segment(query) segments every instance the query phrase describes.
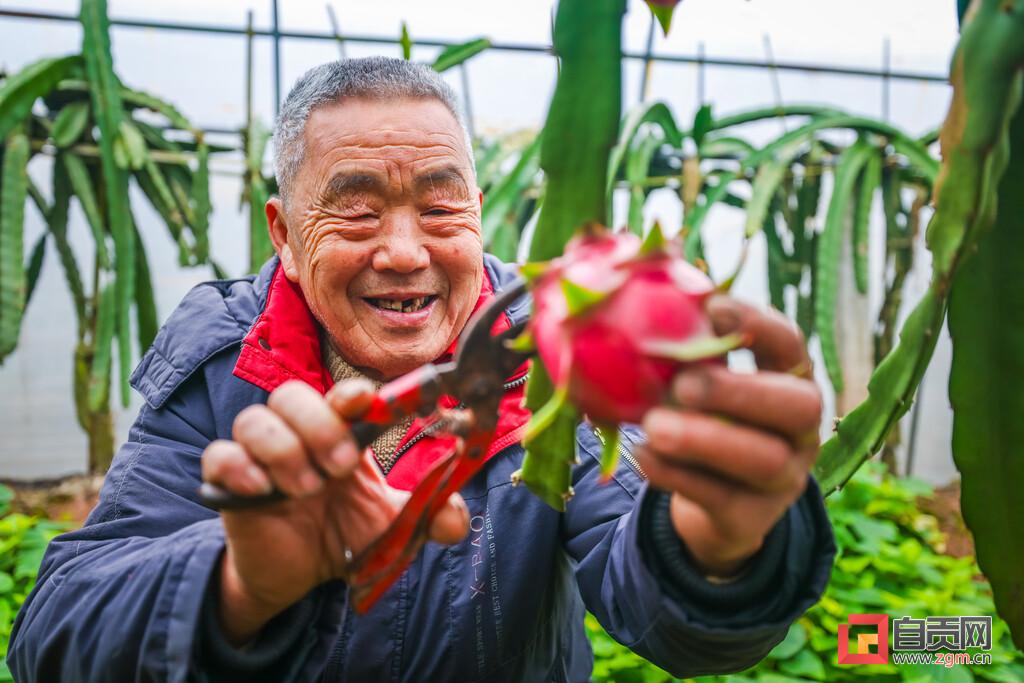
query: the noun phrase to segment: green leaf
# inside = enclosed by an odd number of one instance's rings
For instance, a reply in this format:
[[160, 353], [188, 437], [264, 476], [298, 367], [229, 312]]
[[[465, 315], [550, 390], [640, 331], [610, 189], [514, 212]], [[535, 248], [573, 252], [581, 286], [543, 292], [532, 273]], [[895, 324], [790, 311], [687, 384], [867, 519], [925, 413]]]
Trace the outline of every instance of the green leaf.
[[[744, 173], [757, 169], [752, 196], [747, 205], [748, 211], [745, 233], [749, 238], [762, 228], [767, 210], [790, 163], [805, 145], [812, 144], [815, 136], [823, 130], [845, 128], [884, 135], [929, 177], [934, 177], [936, 164], [920, 143], [898, 129], [885, 123], [817, 108], [820, 115], [815, 116], [807, 123], [783, 135], [743, 159], [739, 171], [727, 171], [720, 174], [719, 184], [706, 192], [703, 203], [698, 205], [685, 217], [684, 228], [686, 235], [685, 252], [689, 260], [696, 255], [702, 223], [713, 205], [728, 196], [728, 185]], [[715, 121], [716, 129], [724, 121], [731, 121], [735, 125], [758, 120], [758, 112]], [[810, 111], [808, 107], [794, 111]], [[787, 107], [778, 111], [793, 111]], [[766, 115], [773, 110], [765, 110]]]
[[400, 39], [400, 43], [403, 59], [407, 61], [411, 60], [412, 42], [406, 22], [402, 20], [401, 24]]
[[195, 238], [195, 258], [198, 263], [205, 263], [209, 257], [209, 240], [208, 235], [210, 214], [212, 210], [209, 192], [209, 149], [201, 135], [198, 139], [199, 145], [197, 149], [197, 168], [192, 178], [191, 197], [191, 202], [193, 209], [192, 231]]
[[692, 129], [691, 136], [696, 146], [700, 149], [708, 132], [712, 129], [713, 121], [712, 105], [705, 104], [698, 109], [695, 115]]
[[567, 404], [568, 396], [565, 387], [556, 387], [551, 397], [543, 407], [533, 413], [525, 431], [523, 437], [524, 444], [528, 444], [552, 425]]
[[779, 670], [786, 674], [799, 677], [803, 679], [826, 680], [826, 670], [824, 665], [821, 660], [813, 651], [804, 649], [799, 652], [793, 657], [779, 663]]
[[538, 157], [541, 145], [541, 137], [539, 134], [521, 153], [513, 169], [492, 187], [485, 196], [482, 210], [481, 227], [484, 246], [490, 245], [501, 226], [514, 219], [516, 210], [522, 201], [524, 193], [533, 183], [538, 170]]
[[54, 242], [71, 295], [79, 328], [79, 337], [86, 318], [86, 297], [77, 261], [67, 237], [67, 228], [69, 207], [72, 189], [66, 166], [66, 154], [61, 154], [54, 160], [52, 178], [54, 200], [51, 208], [47, 214], [47, 224], [49, 232], [53, 237]]
[[178, 207], [169, 185], [158, 164], [147, 154], [143, 168], [134, 174], [136, 181], [151, 204], [157, 211], [163, 219], [174, 242], [179, 245], [179, 263], [184, 266], [189, 264], [188, 253], [188, 246], [184, 240], [184, 216]]
[[88, 406], [90, 411], [99, 412], [105, 408], [109, 395], [112, 347], [116, 327], [117, 309], [117, 292], [115, 283], [109, 283], [103, 288], [99, 298], [95, 338], [93, 345], [93, 358], [89, 373], [88, 386]]
[[14, 491], [6, 485], [0, 484], [0, 516], [6, 515], [10, 508], [10, 503], [14, 497]]
[[79, 156], [71, 153], [63, 153], [60, 158], [66, 170], [70, 185], [82, 208], [92, 232], [98, 261], [101, 268], [110, 268], [110, 258], [106, 242], [106, 231], [105, 222], [100, 212], [99, 205], [93, 188], [92, 179], [85, 164]]
[[48, 233], [44, 232], [39, 237], [31, 250], [30, 255], [25, 267], [27, 285], [26, 292], [25, 307], [27, 308], [37, 283], [44, 260], [46, 249], [46, 241]]
[[[514, 484], [524, 483], [531, 492], [557, 511], [565, 511], [567, 502], [573, 495], [571, 484], [571, 468], [576, 459], [576, 426], [578, 422], [578, 414], [568, 401], [562, 401], [557, 412], [548, 419], [545, 429], [536, 433], [530, 441], [524, 440], [527, 451], [522, 467], [511, 476]], [[527, 405], [536, 404], [543, 400], [546, 406], [555, 392], [548, 375], [539, 360], [534, 359], [531, 363], [530, 380], [527, 386]]]
[[712, 125], [712, 130], [717, 130], [750, 124], [768, 119], [796, 116], [808, 116], [816, 118], [829, 117], [844, 114], [840, 109], [818, 105], [796, 104], [781, 105], [740, 112], [715, 119]]
[[[560, 59], [559, 75], [543, 133], [540, 162], [546, 178], [544, 202], [529, 248], [529, 261], [547, 261], [559, 255], [580, 226], [590, 223], [608, 225], [609, 151], [616, 142], [621, 112], [621, 27], [625, 1], [562, 0], [558, 3], [554, 32], [554, 51]], [[555, 508], [563, 510], [571, 479], [570, 464], [575, 457], [576, 412], [566, 406], [547, 430], [528, 445], [520, 477], [532, 491]], [[535, 361], [527, 389], [526, 406], [535, 412], [549, 401], [555, 389], [540, 363]]]
[[121, 123], [123, 116], [123, 107], [120, 95], [120, 84], [114, 72], [110, 48], [109, 25], [106, 0], [81, 0], [80, 19], [83, 31], [83, 44], [82, 48], [92, 101], [93, 112], [100, 132], [101, 163], [106, 193], [107, 218], [114, 243], [115, 269], [116, 315], [120, 383], [122, 404], [127, 406], [129, 399], [128, 379], [132, 362], [130, 330], [130, 309], [134, 296], [134, 243], [128, 207], [128, 177], [115, 158], [115, 141], [121, 139]]
[[1020, 389], [1024, 381], [1024, 318], [1010, 311], [1024, 311], [1024, 277], [1021, 272], [1024, 251], [1024, 109], [1019, 109], [1010, 128], [1010, 164], [998, 188], [998, 213], [990, 232], [978, 240], [978, 251], [965, 261], [954, 279], [950, 298], [948, 323], [953, 349], [948, 394], [954, 413], [952, 446], [954, 459], [961, 476], [961, 506], [966, 524], [973, 534], [978, 563], [992, 585], [999, 614], [1009, 624], [1017, 647], [1024, 649], [1024, 546], [1020, 542], [1020, 523], [1024, 518], [1024, 460], [1021, 449], [1024, 439], [1024, 394]]
[[790, 267], [790, 259], [782, 243], [776, 219], [775, 212], [769, 212], [763, 230], [765, 236], [767, 249], [767, 274], [769, 294], [772, 306], [778, 310], [785, 312], [785, 302], [784, 289], [788, 279], [788, 271]]
[[839, 285], [839, 259], [850, 215], [850, 208], [857, 178], [870, 157], [875, 154], [874, 148], [861, 138], [849, 148], [841, 157], [836, 168], [835, 181], [823, 232], [818, 242], [817, 259], [817, 278], [815, 294], [815, 328], [819, 337], [822, 353], [831, 383], [837, 394], [842, 392], [844, 385], [835, 332], [836, 303]]
[[120, 138], [123, 142], [126, 151], [129, 167], [133, 170], [141, 169], [145, 164], [148, 157], [148, 150], [146, 142], [138, 128], [133, 123], [127, 119], [122, 119], [119, 128]]
[[1024, 11], [1005, 13], [999, 0], [980, 0], [971, 21], [966, 24], [952, 62], [953, 99], [943, 128], [944, 164], [934, 190], [934, 210], [925, 238], [933, 257], [932, 277], [927, 291], [902, 326], [899, 343], [879, 365], [869, 383], [869, 397], [836, 426], [836, 435], [824, 444], [814, 472], [824, 491], [836, 491], [866, 459], [880, 448], [890, 429], [908, 409], [934, 349], [943, 321], [948, 294], [962, 256], [972, 251], [979, 236], [992, 225], [998, 197], [996, 192], [1007, 163], [1007, 127], [1020, 101], [1024, 60]]
[[15, 587], [15, 583], [12, 577], [7, 572], [0, 571], [0, 595], [7, 594], [11, 592]]
[[609, 199], [620, 168], [640, 129], [646, 124], [651, 124], [659, 127], [664, 137], [665, 144], [678, 148], [683, 144], [684, 134], [679, 128], [669, 107], [664, 102], [656, 102], [649, 104], [641, 104], [629, 112], [622, 122], [620, 132], [607, 160], [607, 171], [606, 182]]
[[851, 237], [855, 282], [857, 290], [860, 294], [868, 294], [868, 261], [869, 233], [871, 210], [875, 194], [881, 184], [882, 156], [876, 153], [870, 156], [865, 164], [863, 172], [856, 185], [854, 192], [856, 199]]
[[612, 476], [617, 466], [619, 458], [619, 449], [621, 441], [621, 436], [617, 425], [604, 425], [593, 429], [602, 445], [602, 450], [600, 464], [600, 478], [602, 482], [607, 482]]
[[22, 318], [26, 303], [26, 275], [24, 261], [24, 212], [28, 189], [27, 164], [31, 154], [28, 137], [20, 127], [13, 130], [6, 139], [2, 163], [3, 181], [0, 191], [0, 362], [16, 348], [20, 331]]
[[270, 193], [263, 175], [263, 160], [267, 143], [270, 138], [270, 132], [259, 120], [254, 118], [245, 131], [246, 151], [246, 168], [244, 196], [248, 203], [250, 243], [249, 272], [256, 272], [260, 267], [274, 252], [270, 238], [265, 213], [265, 205], [269, 198]]
[[652, 133], [646, 133], [639, 136], [629, 151], [629, 155], [626, 161], [626, 178], [630, 185], [630, 199], [628, 223], [631, 231], [639, 235], [643, 235], [643, 209], [647, 195], [647, 189], [643, 186], [649, 175], [649, 171], [653, 155], [663, 143], [662, 139]]
[[0, 88], [0, 139], [7, 138], [9, 132], [30, 114], [34, 102], [49, 91], [61, 80], [74, 74], [81, 65], [81, 57], [77, 55], [45, 58], [32, 63], [6, 78]]
[[770, 657], [783, 660], [792, 657], [803, 648], [807, 641], [807, 632], [805, 627], [800, 622], [791, 624], [783, 641], [776, 645], [769, 654]]
[[453, 45], [446, 47], [440, 54], [431, 66], [436, 72], [443, 72], [453, 67], [458, 66], [474, 56], [487, 49], [491, 46], [490, 40], [486, 38], [478, 38], [461, 44]]
[[135, 300], [137, 320], [137, 332], [140, 351], [145, 352], [153, 342], [159, 327], [159, 321], [146, 251], [134, 219], [132, 224], [136, 226], [135, 232], [136, 244], [136, 265]]
[[624, 0], [597, 2], [586, 0], [566, 0], [558, 4], [554, 42], [555, 53], [561, 58], [560, 74], [544, 128], [541, 155], [541, 166], [547, 179], [544, 205], [530, 247], [530, 261], [544, 261], [561, 254], [564, 246], [580, 226], [590, 222], [607, 225], [606, 188], [608, 184], [609, 152], [617, 137], [621, 105], [621, 21], [625, 7]]
[[90, 111], [88, 101], [78, 101], [70, 103], [61, 109], [55, 120], [50, 134], [55, 146], [62, 148], [70, 146], [80, 138], [89, 121]]
[[164, 116], [172, 126], [178, 129], [198, 132], [186, 117], [170, 103], [158, 97], [143, 91], [126, 88], [122, 86], [119, 91], [119, 95], [124, 105], [130, 108], [145, 108], [160, 114]]

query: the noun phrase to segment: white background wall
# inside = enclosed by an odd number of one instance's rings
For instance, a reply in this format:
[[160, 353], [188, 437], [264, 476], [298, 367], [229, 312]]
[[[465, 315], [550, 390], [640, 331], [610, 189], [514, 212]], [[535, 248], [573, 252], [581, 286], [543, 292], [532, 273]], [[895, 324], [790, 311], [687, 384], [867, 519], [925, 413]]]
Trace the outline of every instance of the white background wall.
[[[764, 60], [764, 36], [769, 35], [776, 61], [881, 69], [883, 40], [890, 39], [892, 69], [942, 75], [946, 70], [957, 32], [954, 0], [817, 0], [687, 0], [678, 8], [671, 37], [655, 37], [655, 52], [693, 56], [702, 42], [707, 56]], [[70, 384], [75, 319], [53, 248], [26, 317], [19, 348], [0, 368], [0, 477], [50, 477], [84, 469], [85, 441], [74, 418]], [[244, 119], [245, 69], [243, 37], [117, 27], [112, 33], [116, 69], [126, 83], [169, 98], [198, 125], [222, 128], [239, 127]], [[497, 42], [548, 44], [553, 0], [433, 0], [334, 0], [343, 33], [396, 36], [403, 18], [413, 37], [460, 41], [484, 35]], [[554, 82], [554, 61], [545, 55], [496, 51], [483, 54], [469, 63], [470, 100], [478, 133], [540, 128]], [[955, 475], [949, 450], [950, 414], [946, 391], [949, 362], [949, 341], [944, 335], [924, 383], [915, 473], [940, 483]], [[257, 28], [270, 27], [270, 0], [150, 0], [110, 0], [110, 17], [244, 26], [246, 12], [253, 9]], [[247, 262], [246, 218], [239, 210], [238, 157], [223, 155], [213, 163], [211, 242], [213, 256], [232, 274], [242, 274]], [[882, 83], [874, 78], [780, 72], [778, 78], [783, 101], [829, 104], [869, 116], [882, 117]], [[0, 65], [12, 71], [42, 56], [79, 51], [80, 33], [77, 24], [0, 18]], [[180, 270], [165, 230], [139, 197], [134, 203], [149, 252], [161, 317], [166, 317], [190, 286], [213, 275], [206, 269]], [[708, 66], [705, 73], [705, 96], [721, 114], [775, 103], [769, 71]], [[889, 120], [915, 135], [940, 124], [950, 93], [945, 84], [892, 81]], [[656, 63], [651, 76], [650, 97], [668, 102], [682, 123], [691, 120], [697, 105], [697, 69], [693, 65]], [[712, 273], [726, 273], [733, 266], [740, 235], [737, 211], [719, 207], [705, 226]], [[308, 68], [339, 55], [334, 43], [289, 39], [282, 42], [283, 90]], [[281, 0], [281, 29], [322, 32], [331, 30], [324, 3], [309, 0]], [[259, 117], [270, 122], [273, 113], [271, 43], [265, 38], [256, 42], [255, 103]], [[766, 304], [763, 244], [757, 243], [735, 291], [742, 297]], [[643, 52], [650, 15], [639, 0], [630, 0], [625, 29], [626, 51]], [[70, 0], [7, 0], [0, 8], [75, 14], [78, 4]], [[676, 200], [654, 193], [647, 215], [669, 224], [680, 220]], [[91, 261], [90, 237], [82, 215], [73, 215], [70, 232], [83, 264]], [[627, 108], [637, 101], [642, 65], [631, 60], [625, 70], [624, 97]], [[399, 54], [398, 46], [348, 44], [348, 55]], [[118, 441], [123, 441], [140, 402], [133, 394], [132, 405], [118, 413]], [[921, 292], [928, 277], [927, 253], [923, 253], [911, 283], [912, 292]], [[754, 142], [779, 134], [779, 124], [772, 121], [750, 130]], [[43, 230], [39, 216], [28, 210], [27, 245]], [[48, 162], [39, 158], [30, 170], [44, 188], [48, 185]], [[871, 301], [877, 311], [881, 273], [877, 258]], [[413, 59], [430, 60], [437, 48], [415, 48]], [[465, 98], [457, 71], [448, 78]]]

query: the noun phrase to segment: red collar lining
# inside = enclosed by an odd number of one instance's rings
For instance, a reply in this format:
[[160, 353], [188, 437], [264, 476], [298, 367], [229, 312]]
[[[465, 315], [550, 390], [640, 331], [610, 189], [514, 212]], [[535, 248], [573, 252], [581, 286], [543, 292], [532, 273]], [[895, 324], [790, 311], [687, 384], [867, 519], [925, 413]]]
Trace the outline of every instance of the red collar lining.
[[[319, 325], [309, 309], [299, 285], [288, 280], [279, 264], [268, 288], [266, 304], [242, 341], [242, 349], [233, 371], [234, 375], [270, 392], [289, 379], [300, 379], [324, 394], [334, 383], [322, 360]], [[433, 461], [449, 451], [453, 443], [452, 437], [424, 437], [398, 461], [387, 476], [389, 483], [400, 488], [411, 489]], [[519, 441], [530, 414], [522, 405], [523, 391], [521, 386], [506, 393], [502, 401], [496, 438], [486, 457], [490, 457], [507, 446]], [[493, 286], [485, 270], [479, 297], [474, 307], [474, 312], [493, 296]], [[425, 419], [416, 420], [400, 442], [399, 448], [421, 430]], [[504, 312], [491, 328], [494, 335], [512, 326]], [[455, 352], [456, 340], [438, 360], [447, 359]], [[451, 407], [455, 400], [445, 396], [444, 406]]]

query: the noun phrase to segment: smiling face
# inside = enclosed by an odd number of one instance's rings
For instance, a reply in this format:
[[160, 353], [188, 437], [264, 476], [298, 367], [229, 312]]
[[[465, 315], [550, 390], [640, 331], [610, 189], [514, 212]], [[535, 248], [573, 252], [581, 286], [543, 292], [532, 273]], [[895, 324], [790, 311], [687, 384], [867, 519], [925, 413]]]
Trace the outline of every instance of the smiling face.
[[356, 98], [314, 109], [305, 125], [305, 157], [294, 179], [286, 208], [276, 196], [266, 204], [271, 237], [288, 279], [299, 284], [311, 310], [348, 362], [373, 376], [388, 380], [438, 358], [461, 332], [478, 298], [483, 274], [480, 215], [481, 200], [462, 129], [443, 103], [432, 99], [375, 100]]

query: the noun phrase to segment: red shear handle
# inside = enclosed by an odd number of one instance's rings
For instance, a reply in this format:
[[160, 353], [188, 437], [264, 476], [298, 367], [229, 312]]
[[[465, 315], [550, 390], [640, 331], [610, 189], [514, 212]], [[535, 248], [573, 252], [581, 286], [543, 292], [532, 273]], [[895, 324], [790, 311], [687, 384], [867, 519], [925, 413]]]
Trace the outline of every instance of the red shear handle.
[[411, 414], [432, 412], [441, 393], [441, 372], [437, 365], [427, 364], [396, 379], [383, 386], [375, 396], [367, 411], [360, 418], [361, 422], [382, 425], [390, 425]]
[[385, 532], [350, 563], [348, 581], [357, 613], [366, 613], [401, 574], [414, 558], [427, 539], [431, 523], [440, 510], [445, 506], [450, 496], [460, 490], [485, 463], [484, 456], [494, 437], [494, 430], [473, 430], [453, 451], [435, 463], [414, 489], [410, 498]]

